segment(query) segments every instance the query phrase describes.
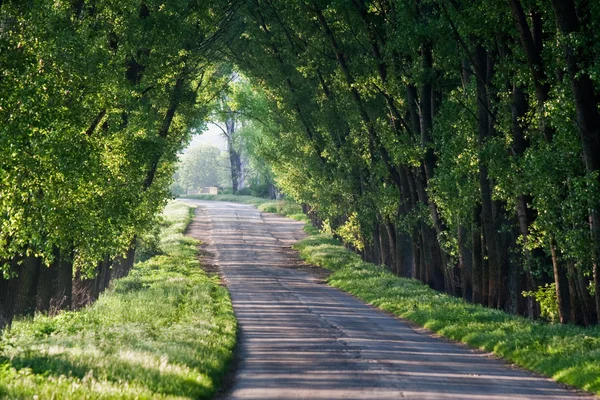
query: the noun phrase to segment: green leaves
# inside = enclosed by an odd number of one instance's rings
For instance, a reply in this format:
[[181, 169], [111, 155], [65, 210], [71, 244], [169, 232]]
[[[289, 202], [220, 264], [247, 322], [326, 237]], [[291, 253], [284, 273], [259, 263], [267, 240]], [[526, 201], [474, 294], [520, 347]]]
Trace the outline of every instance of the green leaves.
[[[3, 4], [0, 13], [2, 28], [0, 35], [3, 51], [0, 85], [0, 183], [0, 259], [10, 259], [31, 252], [50, 261], [54, 248], [74, 248], [81, 267], [91, 266], [108, 254], [113, 257], [124, 252], [133, 237], [148, 228], [170, 195], [168, 188], [177, 153], [188, 139], [190, 128], [200, 124], [207, 114], [204, 102], [220, 90], [219, 77], [209, 63], [210, 52], [219, 38], [215, 33], [231, 5], [227, 2], [146, 2], [150, 13], [147, 19], [140, 15], [138, 1], [117, 2], [106, 0], [76, 10], [68, 3], [36, 3], [26, 10], [11, 4]], [[201, 40], [212, 36], [211, 44]]]

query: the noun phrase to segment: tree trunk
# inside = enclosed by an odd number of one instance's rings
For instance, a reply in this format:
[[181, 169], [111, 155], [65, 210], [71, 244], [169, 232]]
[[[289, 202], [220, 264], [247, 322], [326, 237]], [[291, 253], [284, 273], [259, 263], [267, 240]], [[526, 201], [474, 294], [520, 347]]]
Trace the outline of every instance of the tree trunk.
[[19, 279], [17, 296], [15, 302], [14, 315], [33, 315], [35, 310], [37, 290], [41, 264], [41, 259], [34, 256], [27, 256], [24, 260], [19, 273]]
[[[14, 316], [14, 311], [15, 301], [17, 296], [19, 279], [18, 276], [13, 278], [5, 279], [2, 274], [0, 277], [0, 331], [11, 324]], [[16, 257], [10, 261], [9, 271], [8, 272], [12, 274], [18, 272], [18, 259]]]
[[494, 219], [492, 199], [492, 185], [490, 181], [486, 162], [483, 158], [483, 150], [487, 140], [490, 135], [490, 126], [488, 105], [487, 80], [488, 63], [489, 63], [487, 51], [479, 44], [476, 47], [475, 63], [474, 67], [477, 72], [477, 99], [478, 133], [478, 144], [480, 153], [479, 162], [479, 179], [481, 195], [481, 222], [483, 230], [484, 244], [487, 251], [487, 256], [489, 272], [487, 276], [489, 284], [487, 305], [491, 307], [497, 306], [499, 295], [499, 287], [500, 265], [499, 254], [497, 244], [497, 231]]
[[390, 221], [386, 221], [384, 225], [387, 236], [388, 249], [389, 253], [389, 265], [393, 273], [400, 276], [400, 268], [398, 260], [398, 244], [397, 240], [396, 227]]
[[562, 270], [559, 264], [559, 261], [556, 249], [556, 244], [552, 238], [550, 245], [554, 279], [556, 298], [558, 308], [559, 320], [561, 324], [565, 324], [568, 322], [569, 310], [568, 298], [565, 292], [567, 288], [563, 287]]
[[241, 158], [239, 153], [236, 148], [235, 138], [236, 132], [236, 124], [233, 116], [230, 112], [225, 122], [227, 136], [227, 140], [231, 171], [232, 191], [233, 195], [237, 194], [241, 187], [242, 180], [241, 163]]
[[589, 326], [595, 323], [596, 321], [594, 310], [595, 310], [594, 304], [594, 299], [590, 295], [587, 287], [585, 278], [581, 269], [582, 268], [576, 268], [575, 273], [575, 284], [578, 295], [580, 307], [582, 312], [583, 319], [585, 326]]
[[40, 273], [38, 282], [36, 302], [36, 311], [41, 312], [48, 312], [50, 309], [51, 299], [57, 284], [58, 274], [59, 254], [58, 250], [55, 250], [55, 258], [50, 266], [41, 265], [40, 269]]
[[60, 310], [68, 310], [72, 308], [73, 276], [73, 251], [60, 251], [58, 266], [56, 289], [50, 303], [50, 313], [52, 314]]
[[472, 300], [473, 294], [473, 285], [472, 272], [473, 264], [472, 253], [469, 249], [469, 247], [466, 242], [467, 230], [463, 225], [459, 225], [457, 235], [458, 241], [459, 261], [461, 289], [461, 297], [466, 300]]
[[573, 260], [567, 260], [567, 271], [568, 289], [570, 309], [569, 321], [573, 324], [577, 324], [581, 325], [582, 321], [581, 317], [581, 310], [578, 306], [579, 304], [577, 292], [575, 285], [576, 276], [575, 271], [575, 264]]
[[[164, 118], [158, 133], [158, 136], [163, 139], [167, 137], [173, 120], [181, 100], [180, 96], [185, 84], [185, 80], [183, 76], [180, 76], [176, 81], [172, 91], [168, 109], [167, 110]], [[154, 181], [155, 176], [162, 156], [162, 151], [153, 155], [149, 163], [149, 167], [147, 171], [143, 186], [144, 191], [148, 190]]]
[[475, 211], [475, 217], [473, 222], [471, 231], [472, 235], [472, 287], [473, 287], [471, 300], [475, 303], [479, 303], [482, 304], [487, 303], [487, 298], [484, 297], [483, 274], [482, 242], [481, 237], [481, 229], [479, 223], [479, 212]]

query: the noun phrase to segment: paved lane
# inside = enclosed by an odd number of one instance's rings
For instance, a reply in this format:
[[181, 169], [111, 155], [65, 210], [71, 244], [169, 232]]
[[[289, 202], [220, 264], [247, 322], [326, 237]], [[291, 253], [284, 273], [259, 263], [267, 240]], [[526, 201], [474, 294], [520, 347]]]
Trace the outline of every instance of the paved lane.
[[190, 227], [189, 234], [207, 241], [229, 289], [241, 331], [240, 363], [227, 399], [536, 399], [578, 399], [580, 394], [563, 389], [556, 383], [510, 367], [483, 354], [417, 332], [401, 321], [362, 303], [351, 296], [324, 284], [306, 269], [296, 268], [298, 261], [290, 247], [294, 242], [303, 237], [302, 224], [282, 217], [261, 214], [254, 207], [232, 203], [185, 200], [200, 205], [195, 222]]

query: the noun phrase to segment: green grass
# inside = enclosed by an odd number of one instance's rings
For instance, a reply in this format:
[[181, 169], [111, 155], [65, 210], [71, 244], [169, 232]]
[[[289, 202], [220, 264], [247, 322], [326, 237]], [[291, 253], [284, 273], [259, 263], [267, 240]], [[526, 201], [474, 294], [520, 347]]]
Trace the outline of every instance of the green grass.
[[230, 300], [226, 289], [218, 284], [218, 277], [209, 277], [201, 270], [197, 256], [197, 241], [181, 234], [191, 219], [191, 208], [175, 201], [166, 207], [160, 243], [161, 254], [136, 265], [129, 276], [117, 281], [90, 307], [74, 312], [64, 312], [53, 318], [39, 315], [32, 319], [15, 321], [10, 329], [4, 332], [0, 339], [0, 398], [19, 399], [82, 399], [198, 399], [211, 398], [231, 359], [235, 341], [236, 325]]
[[419, 281], [397, 277], [383, 267], [362, 261], [358, 255], [347, 250], [337, 241], [326, 235], [312, 235], [294, 245], [306, 262], [332, 270], [328, 283], [351, 294], [372, 305], [423, 326], [444, 336], [493, 353], [526, 368], [553, 378], [558, 381], [589, 391], [600, 394], [600, 326], [589, 328], [551, 324], [527, 319], [464, 301], [433, 290]]

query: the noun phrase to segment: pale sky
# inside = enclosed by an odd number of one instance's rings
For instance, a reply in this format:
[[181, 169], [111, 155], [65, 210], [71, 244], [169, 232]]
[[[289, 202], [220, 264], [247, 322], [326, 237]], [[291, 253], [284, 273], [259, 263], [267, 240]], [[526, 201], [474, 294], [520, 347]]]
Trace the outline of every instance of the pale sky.
[[190, 148], [203, 144], [204, 145], [211, 145], [217, 147], [223, 151], [227, 151], [227, 143], [220, 129], [212, 124], [207, 125], [208, 129], [201, 133], [194, 135], [194, 136], [190, 144], [183, 152], [185, 152]]

